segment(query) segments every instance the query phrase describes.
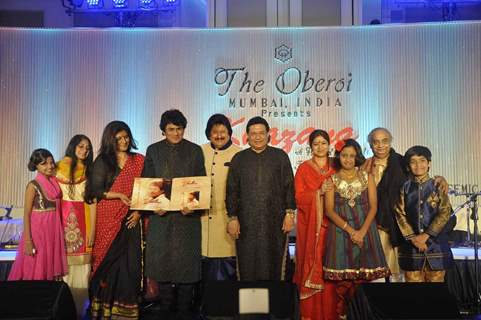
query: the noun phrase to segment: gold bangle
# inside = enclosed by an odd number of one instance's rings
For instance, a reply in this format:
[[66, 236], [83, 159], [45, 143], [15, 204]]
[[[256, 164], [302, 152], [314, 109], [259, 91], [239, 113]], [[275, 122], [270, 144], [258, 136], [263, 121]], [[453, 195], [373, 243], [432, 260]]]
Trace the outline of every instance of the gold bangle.
[[348, 223], [346, 220], [343, 226], [342, 225], [342, 230], [345, 230], [348, 224]]

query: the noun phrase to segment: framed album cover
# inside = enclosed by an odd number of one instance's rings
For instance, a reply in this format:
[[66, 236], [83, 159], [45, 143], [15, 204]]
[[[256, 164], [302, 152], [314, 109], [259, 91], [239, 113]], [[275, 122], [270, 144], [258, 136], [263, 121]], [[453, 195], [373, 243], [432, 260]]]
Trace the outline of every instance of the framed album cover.
[[159, 210], [170, 211], [177, 211], [186, 208], [190, 210], [196, 210], [207, 209], [210, 207], [211, 189], [211, 182], [209, 177], [203, 176], [186, 177], [170, 179], [158, 178], [135, 178], [131, 206], [131, 210], [144, 210], [155, 211]]

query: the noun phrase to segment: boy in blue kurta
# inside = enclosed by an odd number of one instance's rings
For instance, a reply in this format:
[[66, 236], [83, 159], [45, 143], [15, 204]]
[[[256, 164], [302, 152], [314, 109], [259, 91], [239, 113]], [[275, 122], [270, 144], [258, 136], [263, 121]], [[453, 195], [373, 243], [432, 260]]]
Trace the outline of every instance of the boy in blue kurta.
[[396, 207], [396, 219], [403, 236], [407, 241], [399, 247], [399, 265], [405, 272], [406, 282], [444, 282], [445, 270], [451, 267], [453, 260], [452, 254], [448, 242], [447, 232], [449, 228], [447, 225], [452, 211], [448, 196], [439, 192], [433, 179], [429, 177], [429, 170], [431, 163], [431, 153], [428, 148], [421, 146], [414, 146], [407, 150], [404, 157], [411, 178], [403, 184], [399, 201]]

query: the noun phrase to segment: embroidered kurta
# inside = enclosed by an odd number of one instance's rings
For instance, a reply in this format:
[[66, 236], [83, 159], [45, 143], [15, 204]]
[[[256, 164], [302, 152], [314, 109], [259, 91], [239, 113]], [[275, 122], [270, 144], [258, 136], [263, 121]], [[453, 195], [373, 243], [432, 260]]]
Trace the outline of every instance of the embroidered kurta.
[[417, 181], [413, 179], [406, 181], [401, 191], [399, 203], [396, 207], [396, 217], [401, 231], [406, 241], [417, 235], [425, 232], [430, 236], [427, 242], [428, 250], [425, 252], [420, 252], [409, 240], [401, 246], [399, 252], [399, 262], [402, 269], [408, 271], [422, 270], [427, 262], [432, 270], [444, 270], [450, 268], [453, 262], [453, 257], [448, 242], [446, 226], [448, 223], [452, 210], [448, 196], [439, 192], [436, 187], [433, 178], [426, 177]]
[[[354, 244], [351, 240], [349, 234], [331, 222], [328, 227], [328, 233], [326, 243], [326, 253], [324, 261], [324, 271], [326, 279], [335, 280], [373, 280], [389, 276], [390, 272], [387, 266], [375, 223], [373, 222], [369, 227], [364, 239], [362, 248]], [[359, 230], [364, 223], [369, 209], [368, 194], [368, 175], [364, 170], [359, 170], [356, 178], [352, 181], [343, 180], [337, 173], [332, 176], [335, 187], [335, 212], [350, 225], [354, 229]]]
[[72, 181], [70, 176], [72, 159], [67, 156], [57, 163], [57, 172], [56, 177], [62, 191], [61, 210], [62, 223], [65, 237], [65, 245], [67, 254], [68, 270], [68, 274], [62, 278], [69, 286], [72, 292], [77, 309], [77, 313], [81, 315], [83, 311], [85, 303], [88, 299], [88, 288], [91, 264], [91, 257], [92, 247], [88, 246], [89, 236], [91, 232], [91, 219], [89, 205], [84, 202], [84, 196], [86, 184], [85, 167], [82, 163], [77, 162]]
[[250, 148], [237, 153], [233, 158], [227, 181], [227, 190], [226, 203], [229, 216], [238, 218], [240, 225], [240, 236], [236, 243], [238, 266], [238, 279], [251, 281], [260, 280], [282, 280], [285, 276], [285, 265], [288, 257], [287, 244], [287, 235], [281, 230], [287, 209], [295, 209], [294, 182], [291, 164], [287, 155], [283, 150], [268, 146], [264, 151], [257, 153]]
[[[200, 280], [201, 242], [201, 227], [200, 216], [201, 212], [197, 211], [188, 215], [182, 215], [180, 211], [169, 211], [164, 216], [150, 215], [146, 234], [145, 273], [147, 277], [162, 282], [185, 283], [192, 283]], [[179, 144], [170, 144], [165, 140], [150, 145], [147, 150], [144, 168], [142, 177], [150, 177], [170, 179], [178, 177], [205, 176], [204, 158], [200, 146], [184, 139]]]
[[201, 217], [202, 229], [202, 256], [212, 258], [232, 257], [235, 256], [235, 242], [226, 230], [228, 219], [225, 203], [227, 177], [233, 156], [241, 150], [238, 146], [231, 144], [228, 148], [220, 150], [215, 150], [210, 143], [202, 145], [207, 176], [211, 177], [211, 198], [210, 209], [206, 211]]
[[[62, 222], [65, 234], [65, 242], [67, 254], [67, 261], [70, 266], [77, 265], [90, 264], [91, 254], [92, 248], [87, 246], [87, 236], [90, 231], [90, 214], [88, 205], [84, 201], [84, 196], [86, 181], [85, 172], [85, 168], [82, 164], [78, 163], [74, 175], [74, 181], [70, 182], [70, 171], [71, 159], [66, 157], [57, 163], [57, 172], [56, 177], [62, 192], [62, 199], [61, 203], [62, 211]], [[69, 271], [69, 274], [73, 272]]]

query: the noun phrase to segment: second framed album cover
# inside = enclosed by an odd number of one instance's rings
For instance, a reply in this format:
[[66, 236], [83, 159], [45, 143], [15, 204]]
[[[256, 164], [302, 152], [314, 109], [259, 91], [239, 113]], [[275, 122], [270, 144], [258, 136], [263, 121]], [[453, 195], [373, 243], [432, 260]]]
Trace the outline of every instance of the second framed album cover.
[[146, 210], [155, 211], [159, 210], [170, 211], [177, 211], [186, 208], [190, 210], [196, 210], [207, 209], [210, 207], [211, 189], [211, 182], [209, 177], [203, 176], [197, 176], [195, 177], [186, 177], [170, 179], [158, 178], [135, 178], [131, 206], [131, 210]]

